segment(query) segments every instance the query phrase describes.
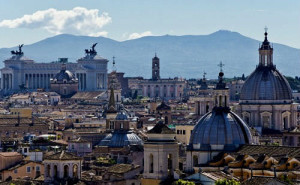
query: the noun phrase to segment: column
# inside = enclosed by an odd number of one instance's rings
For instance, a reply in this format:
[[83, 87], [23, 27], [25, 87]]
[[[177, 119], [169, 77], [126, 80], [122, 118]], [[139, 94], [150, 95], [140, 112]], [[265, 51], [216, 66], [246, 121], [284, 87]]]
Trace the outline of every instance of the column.
[[96, 85], [97, 89], [100, 89], [100, 83], [99, 76], [100, 76], [98, 72], [96, 75]]
[[173, 99], [177, 99], [177, 93], [178, 95], [177, 91], [177, 87], [178, 89], [177, 84], [174, 84], [174, 90], [175, 88], [174, 96], [175, 98]]
[[36, 88], [35, 87], [35, 74], [32, 74], [32, 89]]
[[170, 85], [167, 85], [167, 97], [170, 97]]
[[86, 79], [86, 73], [84, 73], [84, 90], [88, 89], [87, 88]]
[[83, 78], [82, 73], [78, 74], [80, 75], [80, 90], [84, 89], [83, 88]]
[[10, 77], [11, 81], [11, 89], [13, 89], [13, 74], [10, 74], [11, 78]]
[[8, 74], [6, 74], [6, 79], [5, 77], [6, 83], [6, 89], [10, 88], [9, 87], [9, 83]]
[[6, 74], [3, 74], [3, 89], [6, 89]]
[[1, 89], [4, 89], [4, 74], [2, 74], [1, 83]]
[[27, 74], [28, 76], [28, 89], [31, 89], [31, 74]]

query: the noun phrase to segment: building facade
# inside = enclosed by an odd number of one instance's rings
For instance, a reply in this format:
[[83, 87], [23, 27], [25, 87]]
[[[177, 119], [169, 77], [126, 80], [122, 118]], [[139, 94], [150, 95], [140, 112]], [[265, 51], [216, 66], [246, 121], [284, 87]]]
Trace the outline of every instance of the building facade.
[[82, 58], [78, 59], [76, 63], [69, 63], [66, 58], [61, 59], [57, 62], [49, 63], [38, 63], [33, 60], [25, 57], [20, 47], [20, 52], [14, 52], [12, 57], [4, 61], [4, 68], [1, 69], [1, 88], [4, 94], [14, 93], [19, 91], [23, 88], [33, 91], [37, 90], [38, 88], [42, 88], [46, 90], [50, 90], [50, 79], [54, 77], [61, 69], [61, 63], [66, 63], [66, 68], [74, 74], [78, 80], [78, 91], [101, 91], [107, 89], [107, 66], [108, 60], [98, 56], [93, 46], [91, 50], [86, 50], [86, 55]]
[[128, 83], [129, 87], [130, 88], [134, 91], [138, 91], [141, 90], [142, 94], [140, 95], [147, 97], [154, 98], [158, 98], [166, 100], [174, 99], [179, 100], [183, 98], [184, 94], [184, 90], [186, 86], [186, 80], [175, 77], [177, 78], [166, 78], [164, 79], [160, 78], [160, 60], [155, 54], [155, 56], [152, 60], [152, 78], [150, 79], [146, 79], [140, 78], [130, 79]]

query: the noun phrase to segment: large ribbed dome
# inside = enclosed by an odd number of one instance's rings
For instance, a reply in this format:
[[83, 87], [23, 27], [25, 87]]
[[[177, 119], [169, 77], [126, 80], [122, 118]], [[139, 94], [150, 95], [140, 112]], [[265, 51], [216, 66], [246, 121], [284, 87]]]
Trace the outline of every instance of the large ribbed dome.
[[241, 91], [240, 98], [240, 104], [273, 104], [292, 103], [292, 92], [289, 84], [283, 75], [278, 71], [273, 63], [273, 49], [268, 40], [267, 35], [268, 37], [267, 28], [265, 34], [265, 39], [262, 43], [259, 49], [259, 64], [256, 68], [254, 72], [248, 77], [243, 86]]
[[190, 140], [190, 146], [192, 150], [208, 151], [213, 150], [220, 150], [231, 151], [237, 149], [241, 145], [246, 144], [250, 144], [252, 140], [251, 132], [249, 128], [243, 121], [243, 120], [234, 113], [230, 111], [229, 107], [215, 107], [212, 112], [208, 113], [201, 118], [194, 128]]
[[289, 84], [285, 78], [275, 67], [276, 66], [258, 66], [252, 74], [248, 77], [243, 86], [241, 92], [240, 99], [241, 101], [246, 100], [283, 100], [287, 103], [290, 103], [292, 100], [292, 92]]

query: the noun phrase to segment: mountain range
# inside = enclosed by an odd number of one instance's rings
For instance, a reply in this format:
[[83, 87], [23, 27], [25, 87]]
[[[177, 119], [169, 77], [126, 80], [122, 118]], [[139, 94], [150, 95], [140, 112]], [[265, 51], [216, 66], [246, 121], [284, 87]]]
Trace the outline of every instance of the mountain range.
[[[218, 64], [221, 60], [225, 65], [223, 69], [226, 77], [241, 76], [242, 74], [249, 75], [255, 68], [258, 63], [258, 47], [264, 38], [262, 33], [262, 40], [260, 41], [244, 36], [239, 33], [223, 30], [221, 30], [208, 35], [194, 35], [174, 36], [170, 35], [142, 37], [138, 39], [122, 41], [118, 41], [103, 37], [78, 36], [66, 34], [57, 35], [23, 47], [24, 55], [38, 62], [48, 62], [57, 61], [58, 58], [69, 58], [69, 62], [76, 62], [76, 60], [84, 56], [84, 49], [89, 49], [93, 43], [98, 43], [96, 49], [99, 55], [111, 61], [114, 55], [116, 58], [116, 65], [117, 71], [125, 72], [125, 76], [142, 76], [149, 79], [151, 75], [151, 62], [156, 52], [160, 59], [161, 71], [161, 77], [166, 78], [170, 77], [201, 78], [204, 71], [207, 73], [208, 78], [217, 78], [219, 70]], [[274, 53], [274, 63], [279, 71], [288, 76], [300, 76], [300, 49], [293, 48], [282, 44], [273, 43]], [[3, 61], [10, 57], [10, 50], [16, 50], [15, 46], [14, 48], [0, 48], [0, 60]], [[112, 62], [109, 62], [109, 70], [112, 69]], [[0, 67], [3, 67], [3, 62], [1, 62]]]

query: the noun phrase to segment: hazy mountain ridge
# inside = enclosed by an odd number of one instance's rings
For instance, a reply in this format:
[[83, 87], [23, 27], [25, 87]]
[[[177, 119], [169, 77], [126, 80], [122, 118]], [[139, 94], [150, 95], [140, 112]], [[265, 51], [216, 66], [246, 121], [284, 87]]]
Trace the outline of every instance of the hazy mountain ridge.
[[[244, 73], [248, 75], [253, 71], [258, 62], [258, 47], [261, 42], [244, 36], [236, 32], [221, 30], [208, 35], [195, 35], [173, 36], [169, 35], [159, 36], [149, 36], [137, 39], [119, 42], [108, 38], [100, 37], [77, 36], [65, 34], [59, 35], [45, 39], [30, 45], [25, 45], [23, 49], [26, 56], [38, 62], [50, 62], [62, 57], [68, 57], [70, 62], [74, 62], [79, 58], [84, 57], [84, 50], [90, 47], [93, 43], [98, 42], [96, 49], [99, 55], [111, 60], [112, 56], [116, 56], [116, 64], [118, 71], [125, 72], [125, 76], [143, 76], [147, 78], [151, 76], [151, 61], [156, 50], [158, 56], [161, 60], [161, 77], [172, 77], [177, 76], [189, 78], [197, 78], [202, 77], [203, 70], [207, 72], [209, 78], [216, 78], [219, 70], [217, 65], [221, 60], [225, 63], [224, 72], [227, 77], [239, 76]], [[274, 43], [274, 62], [277, 67], [284, 75], [293, 76], [299, 75], [300, 50], [280, 44]], [[0, 51], [0, 61], [10, 57], [10, 51], [17, 48], [2, 48]]]

